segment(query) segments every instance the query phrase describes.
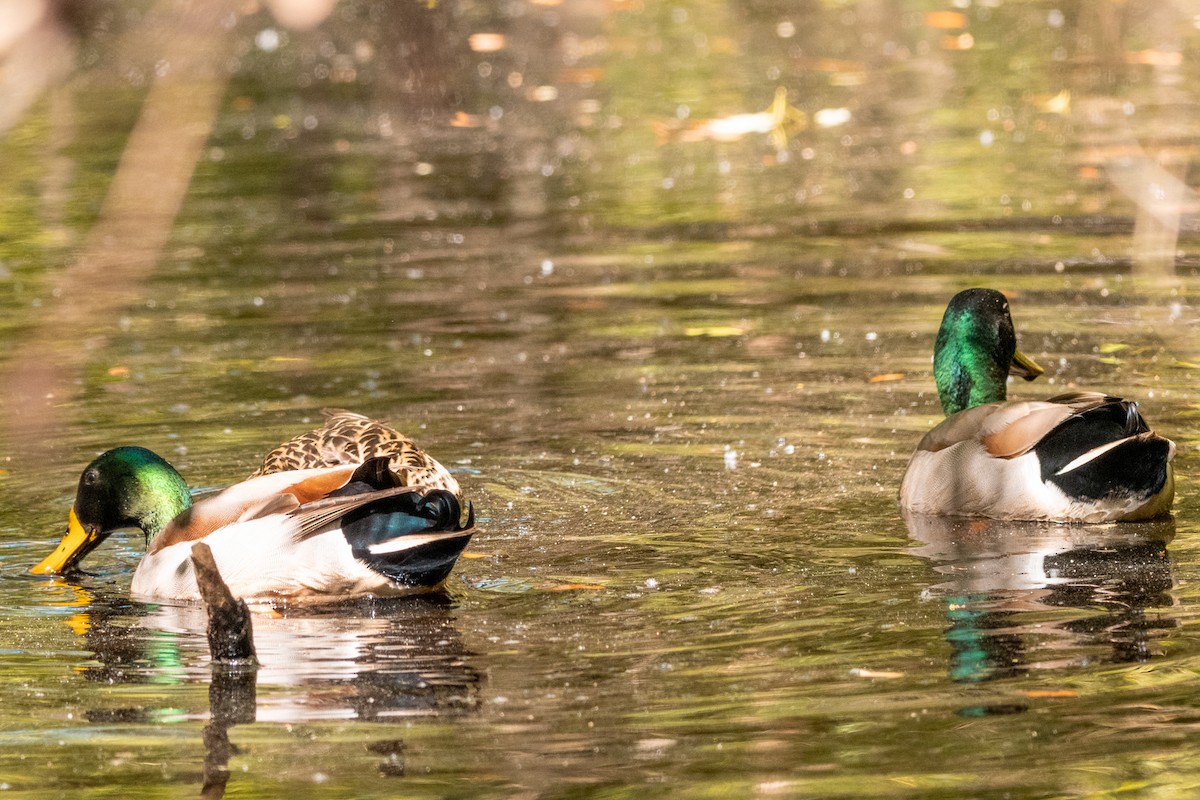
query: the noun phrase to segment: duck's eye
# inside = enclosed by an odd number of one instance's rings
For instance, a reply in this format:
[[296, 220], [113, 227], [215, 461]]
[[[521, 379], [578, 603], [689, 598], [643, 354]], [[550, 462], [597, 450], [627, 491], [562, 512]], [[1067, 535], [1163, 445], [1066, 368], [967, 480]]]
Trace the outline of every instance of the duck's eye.
[[83, 475], [83, 483], [90, 486], [96, 484], [99, 480], [99, 476], [98, 471], [92, 469], [90, 470], [86, 470]]

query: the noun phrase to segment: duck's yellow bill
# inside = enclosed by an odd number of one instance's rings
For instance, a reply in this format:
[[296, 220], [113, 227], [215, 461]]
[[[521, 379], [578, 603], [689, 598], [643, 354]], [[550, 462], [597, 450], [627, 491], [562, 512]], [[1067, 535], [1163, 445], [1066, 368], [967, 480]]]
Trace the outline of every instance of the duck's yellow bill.
[[1009, 374], [1023, 378], [1028, 381], [1032, 380], [1044, 373], [1044, 369], [1029, 357], [1017, 350], [1014, 354], [1009, 367]]
[[61, 573], [81, 559], [94, 545], [99, 537], [98, 532], [89, 534], [80, 523], [72, 506], [69, 516], [68, 531], [54, 551], [31, 569], [30, 572], [36, 574], [54, 574]]

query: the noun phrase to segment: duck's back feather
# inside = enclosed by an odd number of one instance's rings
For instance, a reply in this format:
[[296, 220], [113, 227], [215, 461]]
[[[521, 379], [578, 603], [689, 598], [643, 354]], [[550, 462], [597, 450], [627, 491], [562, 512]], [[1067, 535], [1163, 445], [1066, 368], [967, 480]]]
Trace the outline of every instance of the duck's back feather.
[[456, 479], [438, 462], [409, 438], [385, 423], [342, 409], [324, 409], [325, 422], [322, 427], [299, 435], [272, 450], [251, 477], [289, 471], [346, 464], [360, 464], [374, 457], [388, 456], [392, 471], [399, 476], [402, 485], [421, 485], [444, 489], [459, 496], [460, 489]]

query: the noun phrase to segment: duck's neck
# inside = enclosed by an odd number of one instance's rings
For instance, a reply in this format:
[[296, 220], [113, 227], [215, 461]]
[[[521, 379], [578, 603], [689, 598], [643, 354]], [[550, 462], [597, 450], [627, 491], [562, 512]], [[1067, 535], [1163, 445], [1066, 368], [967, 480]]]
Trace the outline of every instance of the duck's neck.
[[1013, 353], [1003, 353], [971, 336], [967, 327], [972, 323], [968, 320], [963, 323], [947, 319], [939, 331], [935, 348], [934, 373], [939, 396], [944, 412], [948, 416], [970, 407], [1006, 400], [1008, 364], [1012, 359]]
[[173, 519], [191, 507], [192, 503], [191, 495], [183, 479], [172, 468], [171, 475], [153, 475], [148, 483], [143, 485], [142, 489], [145, 493], [145, 500], [140, 506], [139, 512], [135, 519], [136, 524], [146, 535], [148, 540], [153, 538]]
[[138, 520], [138, 527], [142, 529], [146, 535], [148, 540], [154, 538], [170, 522], [182, 513], [191, 507], [191, 498], [186, 486], [182, 486], [182, 497], [173, 491], [167, 500], [151, 509]]

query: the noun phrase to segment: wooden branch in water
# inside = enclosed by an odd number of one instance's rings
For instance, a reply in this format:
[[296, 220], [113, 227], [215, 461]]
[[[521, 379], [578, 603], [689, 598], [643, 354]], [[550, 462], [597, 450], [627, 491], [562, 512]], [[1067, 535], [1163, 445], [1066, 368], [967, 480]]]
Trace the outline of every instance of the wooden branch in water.
[[192, 559], [200, 591], [208, 610], [207, 634], [211, 657], [214, 663], [239, 664], [256, 663], [250, 612], [244, 601], [235, 598], [221, 577], [210, 548], [201, 541], [192, 547]]
[[207, 634], [212, 662], [212, 680], [209, 693], [211, 719], [203, 731], [205, 747], [204, 782], [201, 793], [202, 800], [221, 800], [229, 779], [228, 760], [238, 750], [229, 740], [228, 731], [235, 724], [250, 723], [255, 720], [257, 665], [250, 612], [244, 601], [233, 596], [221, 575], [209, 546], [200, 541], [192, 547], [191, 555], [198, 585], [208, 612]]

